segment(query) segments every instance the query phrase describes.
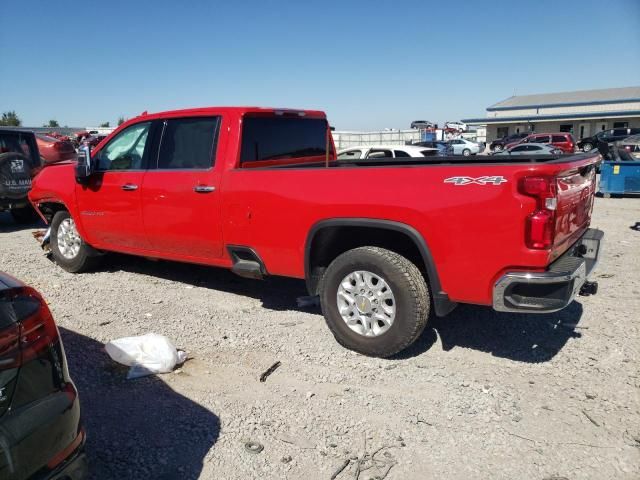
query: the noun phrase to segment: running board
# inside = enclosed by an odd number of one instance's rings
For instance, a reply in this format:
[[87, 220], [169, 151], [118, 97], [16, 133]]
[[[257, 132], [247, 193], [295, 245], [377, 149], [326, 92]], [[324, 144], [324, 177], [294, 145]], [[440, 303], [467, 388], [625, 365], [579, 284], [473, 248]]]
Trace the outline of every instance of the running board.
[[228, 251], [233, 261], [231, 271], [237, 275], [245, 278], [258, 279], [263, 279], [266, 274], [266, 270], [262, 261], [256, 252], [249, 247], [239, 246], [227, 246]]

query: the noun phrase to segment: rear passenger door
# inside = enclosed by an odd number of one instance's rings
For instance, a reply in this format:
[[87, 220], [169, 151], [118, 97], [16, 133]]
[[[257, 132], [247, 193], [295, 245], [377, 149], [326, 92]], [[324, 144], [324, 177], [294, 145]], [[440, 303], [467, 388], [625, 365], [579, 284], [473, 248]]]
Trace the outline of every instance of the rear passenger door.
[[222, 257], [223, 245], [220, 221], [219, 173], [215, 168], [218, 135], [221, 118], [216, 116], [204, 117], [172, 118], [164, 121], [158, 134], [159, 142], [142, 187], [142, 213], [148, 240], [152, 250], [166, 256], [188, 259], [202, 259]]

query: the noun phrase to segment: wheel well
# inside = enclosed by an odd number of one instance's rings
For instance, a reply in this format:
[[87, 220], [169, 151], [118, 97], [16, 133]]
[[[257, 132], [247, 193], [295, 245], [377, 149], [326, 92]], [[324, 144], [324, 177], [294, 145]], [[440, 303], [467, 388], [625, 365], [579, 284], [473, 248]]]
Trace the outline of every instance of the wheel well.
[[54, 215], [59, 211], [69, 211], [64, 204], [56, 202], [43, 202], [45, 203], [38, 204], [38, 208], [47, 221], [48, 224], [50, 224], [52, 220]]
[[320, 280], [329, 264], [339, 255], [349, 250], [363, 246], [376, 246], [393, 251], [405, 257], [418, 267], [427, 281], [429, 281], [429, 277], [422, 254], [415, 242], [409, 235], [401, 231], [381, 227], [369, 226], [355, 226], [342, 225], [323, 227], [315, 233], [308, 248], [307, 255], [307, 283], [309, 291], [312, 295], [317, 294], [317, 288]]

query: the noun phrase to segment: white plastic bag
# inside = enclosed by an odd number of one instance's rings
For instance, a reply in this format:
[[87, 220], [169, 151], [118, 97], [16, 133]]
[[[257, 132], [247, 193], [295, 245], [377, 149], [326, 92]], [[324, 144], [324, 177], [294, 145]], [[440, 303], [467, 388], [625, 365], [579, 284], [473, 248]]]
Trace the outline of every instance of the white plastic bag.
[[120, 338], [109, 342], [105, 345], [105, 350], [114, 361], [131, 367], [126, 378], [131, 379], [158, 373], [167, 373], [172, 371], [177, 364], [181, 364], [186, 360], [187, 354], [182, 351], [177, 351], [175, 347], [167, 337], [151, 333], [141, 336]]

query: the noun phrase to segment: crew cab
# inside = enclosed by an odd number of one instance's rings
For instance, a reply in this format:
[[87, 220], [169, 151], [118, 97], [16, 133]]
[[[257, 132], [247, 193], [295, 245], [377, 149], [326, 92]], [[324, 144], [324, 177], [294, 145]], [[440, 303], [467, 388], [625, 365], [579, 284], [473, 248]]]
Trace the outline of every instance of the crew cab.
[[236, 107], [180, 110], [139, 116], [121, 125], [91, 152], [84, 148], [77, 162], [58, 163], [44, 169], [35, 179], [29, 198], [51, 229], [51, 248], [55, 261], [68, 272], [81, 272], [95, 267], [105, 251], [224, 267], [251, 279], [274, 275], [305, 279], [310, 296], [318, 296], [328, 326], [340, 344], [367, 355], [386, 357], [400, 352], [418, 338], [431, 314], [445, 316], [459, 303], [487, 305], [504, 312], [552, 312], [566, 307], [578, 293], [595, 293], [595, 285], [586, 279], [597, 261], [603, 232], [589, 228], [594, 198], [596, 154], [501, 157], [483, 157], [470, 161], [464, 156], [404, 158], [337, 158], [326, 116], [321, 111]]

